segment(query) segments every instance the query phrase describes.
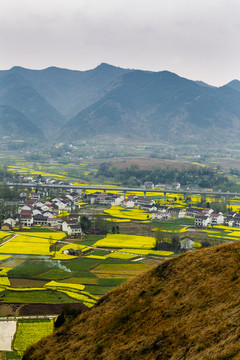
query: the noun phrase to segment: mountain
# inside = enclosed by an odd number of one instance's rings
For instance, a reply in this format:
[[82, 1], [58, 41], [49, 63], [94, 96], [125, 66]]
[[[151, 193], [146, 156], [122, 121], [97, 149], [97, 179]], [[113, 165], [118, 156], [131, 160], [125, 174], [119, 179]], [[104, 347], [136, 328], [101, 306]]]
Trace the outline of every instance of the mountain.
[[208, 84], [202, 81], [195, 81], [195, 83], [201, 86], [206, 87], [214, 88], [214, 86]]
[[239, 91], [240, 93], [240, 81], [235, 79], [236, 80], [233, 80], [227, 84], [227, 86], [233, 88], [233, 89]]
[[31, 139], [35, 138], [37, 142], [37, 140], [43, 140], [44, 138], [43, 132], [20, 112], [9, 106], [4, 106], [0, 105], [0, 131], [1, 137], [7, 136], [11, 136], [12, 138], [19, 139], [31, 138]]
[[19, 74], [14, 72], [10, 72], [5, 75], [0, 77], [0, 105], [5, 105], [9, 106], [13, 108], [21, 113], [30, 120], [37, 126], [46, 134], [52, 133], [55, 129], [63, 124], [65, 119], [53, 106], [34, 89], [26, 79]]
[[93, 308], [77, 317], [74, 321], [60, 328], [51, 335], [29, 348], [22, 359], [29, 360], [47, 359], [56, 360], [65, 359], [106, 360], [133, 359], [178, 360], [182, 359], [193, 360], [205, 359], [218, 360], [236, 360], [240, 358], [239, 338], [240, 334], [239, 316], [240, 300], [239, 296], [240, 290], [240, 246], [239, 242], [229, 244], [196, 251], [191, 251], [161, 263], [151, 270], [123, 284], [101, 298]]
[[32, 70], [19, 67], [14, 67], [9, 70], [0, 71], [0, 105], [9, 106], [19, 112], [26, 118], [40, 128], [49, 142], [60, 141], [76, 141], [82, 138], [96, 137], [96, 139], [110, 138], [130, 138], [142, 141], [162, 141], [176, 144], [193, 143], [209, 145], [218, 144], [220, 139], [226, 143], [238, 142], [240, 138], [240, 83], [236, 80], [222, 87], [213, 87], [200, 81], [192, 81], [167, 71], [156, 72], [125, 69], [102, 63], [94, 69], [85, 71], [79, 71], [52, 67], [42, 70]]
[[6, 105], [11, 107], [20, 112], [38, 126], [49, 140], [54, 139], [57, 130], [62, 127], [67, 120], [98, 99], [101, 92], [105, 87], [120, 75], [129, 71], [103, 63], [93, 70], [83, 71], [75, 71], [53, 67], [42, 70], [31, 70], [16, 66], [9, 70], [4, 71], [0, 71], [0, 105]]
[[99, 135], [103, 137], [107, 135], [124, 137], [129, 136], [133, 138], [168, 141], [174, 143], [191, 142], [211, 143], [218, 142], [220, 137], [228, 142], [230, 135], [235, 140], [240, 139], [240, 92], [226, 86], [220, 88], [204, 87], [193, 81], [185, 79], [167, 71], [153, 72], [134, 70], [123, 74], [110, 85], [100, 99], [71, 119], [63, 128], [60, 138], [75, 139]]
[[[128, 70], [102, 63], [94, 69], [85, 71], [77, 71], [52, 67], [42, 70], [32, 70], [19, 67], [14, 67], [7, 71], [0, 72], [0, 81], [3, 76], [7, 75], [11, 77], [15, 76], [15, 82], [18, 86], [23, 84], [31, 87], [46, 100], [60, 113], [66, 118], [69, 119], [75, 115], [81, 110], [88, 106], [99, 96], [98, 93], [107, 86], [120, 75], [128, 71]], [[21, 76], [22, 82], [18, 81]]]

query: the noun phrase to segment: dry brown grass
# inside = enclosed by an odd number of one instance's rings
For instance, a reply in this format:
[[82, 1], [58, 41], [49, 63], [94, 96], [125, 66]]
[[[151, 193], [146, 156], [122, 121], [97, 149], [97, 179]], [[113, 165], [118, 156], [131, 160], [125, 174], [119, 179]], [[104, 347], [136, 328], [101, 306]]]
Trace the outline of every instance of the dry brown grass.
[[176, 161], [168, 160], [153, 158], [138, 157], [134, 157], [132, 158], [126, 158], [123, 160], [119, 162], [118, 158], [115, 163], [113, 160], [114, 167], [115, 166], [118, 168], [125, 168], [130, 167], [137, 164], [138, 165], [140, 169], [151, 169], [154, 167], [160, 167], [164, 169], [166, 168], [173, 169], [177, 169], [180, 171], [183, 169], [187, 169], [193, 166], [192, 165], [191, 163], [184, 163]]
[[240, 242], [187, 253], [166, 261], [135, 278], [124, 283], [113, 291], [102, 297], [95, 307], [78, 317], [73, 324], [64, 327], [29, 349], [24, 359], [32, 360], [49, 359], [54, 360], [58, 359], [73, 360], [79, 359], [88, 360], [98, 359], [107, 360], [147, 359], [196, 360], [217, 360], [240, 359]]
[[26, 279], [10, 278], [11, 287], [16, 288], [26, 287], [27, 288], [32, 288], [43, 287], [44, 285], [47, 281], [38, 280], [30, 279]]

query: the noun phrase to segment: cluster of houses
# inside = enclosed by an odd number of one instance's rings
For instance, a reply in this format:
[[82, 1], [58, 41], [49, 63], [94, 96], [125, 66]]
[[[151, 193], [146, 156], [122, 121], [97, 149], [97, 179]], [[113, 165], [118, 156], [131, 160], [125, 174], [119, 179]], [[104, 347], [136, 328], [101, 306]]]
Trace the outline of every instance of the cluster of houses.
[[223, 224], [229, 226], [233, 226], [240, 227], [240, 214], [236, 212], [229, 213], [227, 217], [220, 212], [216, 214], [213, 209], [209, 208], [202, 209], [189, 207], [185, 210], [178, 207], [171, 207], [161, 206], [156, 213], [152, 213], [152, 220], [167, 220], [175, 218], [180, 218], [189, 217], [194, 218], [194, 222], [196, 227], [204, 227], [218, 225]]
[[[47, 200], [43, 200], [47, 194], [40, 194], [35, 192], [31, 192], [29, 197], [24, 191], [20, 196], [22, 197], [22, 203], [18, 209], [18, 214], [11, 218], [5, 219], [1, 228], [14, 227], [18, 224], [24, 226], [41, 225], [45, 225], [65, 231], [70, 235], [77, 235], [82, 234], [82, 230], [79, 224], [79, 219], [71, 213], [75, 211], [80, 207], [79, 202], [82, 196], [81, 191], [74, 192]], [[208, 208], [202, 209], [190, 207], [184, 210], [180, 207], [168, 206], [156, 206], [155, 200], [145, 197], [140, 197], [136, 195], [130, 195], [126, 198], [121, 194], [96, 191], [96, 192], [87, 195], [87, 201], [91, 204], [95, 204], [111, 206], [121, 206], [127, 208], [131, 208], [138, 207], [152, 214], [152, 220], [167, 220], [177, 218], [191, 217], [195, 219], [195, 226], [199, 227], [203, 227], [222, 224], [230, 226], [240, 227], [240, 214], [236, 212], [229, 213], [226, 217], [220, 212], [215, 214], [213, 209]], [[49, 183], [53, 183], [54, 179], [42, 177], [36, 180], [31, 178], [26, 179], [29, 181], [35, 181]], [[64, 210], [71, 214], [66, 221], [61, 215]], [[144, 186], [153, 186], [150, 182]], [[180, 186], [177, 182], [175, 185]]]
[[240, 227], [240, 216], [237, 212], [231, 213], [226, 218], [221, 212], [215, 213], [213, 209], [210, 208], [202, 209], [191, 207], [184, 209], [180, 207], [168, 206], [163, 206], [157, 207], [155, 201], [151, 199], [144, 197], [139, 197], [135, 195], [129, 195], [127, 199], [122, 195], [107, 193], [96, 192], [88, 196], [89, 202], [93, 204], [97, 204], [113, 206], [121, 206], [127, 208], [131, 208], [135, 207], [135, 206], [152, 213], [152, 220], [167, 220], [177, 218], [181, 218], [190, 217], [195, 219], [195, 226], [199, 227], [203, 227], [222, 224], [232, 226]]
[[[1, 227], [3, 229], [10, 229], [20, 224], [23, 227], [29, 227], [33, 225], [49, 226], [58, 230], [61, 230], [65, 232], [69, 235], [78, 235], [83, 233], [80, 224], [79, 226], [80, 217], [76, 215], [71, 214], [74, 210], [78, 209], [80, 205], [76, 204], [80, 201], [81, 194], [72, 192], [72, 193], [65, 196], [54, 198], [50, 200], [42, 200], [40, 193], [30, 193], [30, 198], [25, 199], [22, 205], [19, 205], [17, 214], [4, 220], [4, 222]], [[59, 216], [65, 213], [70, 214], [66, 220], [64, 216]]]
[[147, 211], [152, 212], [157, 211], [157, 207], [154, 200], [147, 198], [143, 197], [139, 197], [135, 195], [128, 195], [128, 199], [125, 199], [123, 195], [108, 193], [95, 192], [95, 193], [88, 195], [88, 201], [92, 204], [97, 204], [113, 206], [121, 206], [127, 208], [139, 207], [140, 208]]
[[[40, 175], [36, 177], [32, 176], [29, 175], [29, 176], [19, 174], [15, 174], [14, 179], [15, 182], [21, 183], [21, 182], [30, 184], [35, 185], [39, 184], [40, 185], [48, 184], [53, 185], [73, 185], [72, 183], [60, 180], [55, 179], [51, 177], [44, 177]], [[11, 179], [8, 180], [11, 181]]]

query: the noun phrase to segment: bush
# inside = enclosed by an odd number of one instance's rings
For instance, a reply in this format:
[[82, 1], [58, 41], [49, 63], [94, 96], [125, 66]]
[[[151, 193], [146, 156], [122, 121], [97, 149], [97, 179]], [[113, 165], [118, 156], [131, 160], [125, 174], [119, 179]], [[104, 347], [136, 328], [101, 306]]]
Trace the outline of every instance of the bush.
[[82, 313], [82, 310], [78, 309], [73, 309], [69, 306], [65, 306], [62, 312], [57, 318], [54, 324], [55, 330], [64, 324], [69, 322], [76, 318], [78, 315]]

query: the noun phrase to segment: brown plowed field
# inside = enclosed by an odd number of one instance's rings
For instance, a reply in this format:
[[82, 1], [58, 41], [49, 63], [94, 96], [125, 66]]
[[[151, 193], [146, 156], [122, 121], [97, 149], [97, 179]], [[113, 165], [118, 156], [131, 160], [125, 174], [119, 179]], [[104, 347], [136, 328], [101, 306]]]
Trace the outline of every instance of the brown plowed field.
[[21, 308], [19, 312], [19, 315], [23, 316], [40, 315], [49, 315], [60, 314], [63, 310], [66, 305], [68, 308], [85, 311], [88, 310], [88, 306], [87, 308], [84, 304], [79, 303], [63, 304], [44, 304], [41, 303], [37, 304], [24, 304]]
[[41, 304], [43, 303], [35, 304], [12, 304], [8, 303], [10, 304], [0, 304], [0, 316], [22, 316], [45, 315], [54, 315], [59, 314], [62, 312], [65, 305], [69, 308], [74, 309], [85, 311], [88, 310], [88, 306], [87, 308], [84, 304], [79, 303], [63, 304]]
[[126, 168], [131, 166], [132, 165], [139, 165], [140, 170], [141, 169], [150, 169], [154, 167], [158, 167], [165, 168], [167, 167], [180, 170], [180, 172], [183, 168], [186, 169], [193, 166], [191, 163], [183, 163], [171, 160], [167, 160], [152, 158], [128, 158], [130, 159], [126, 159], [119, 162], [114, 162], [114, 164], [112, 164], [118, 168]]

